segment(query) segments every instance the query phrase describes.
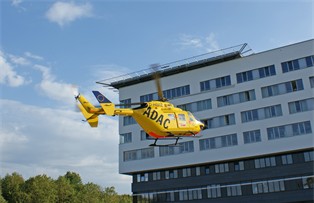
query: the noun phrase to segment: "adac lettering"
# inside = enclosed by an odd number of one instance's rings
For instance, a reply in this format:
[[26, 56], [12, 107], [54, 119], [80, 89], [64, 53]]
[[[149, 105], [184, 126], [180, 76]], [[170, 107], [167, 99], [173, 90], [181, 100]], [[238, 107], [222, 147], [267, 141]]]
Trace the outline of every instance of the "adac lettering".
[[148, 107], [144, 113], [142, 114], [145, 115], [152, 120], [156, 121], [158, 123], [166, 129], [168, 129], [168, 125], [170, 122], [170, 120], [168, 119], [164, 119], [164, 116], [161, 114], [160, 116], [156, 110], [151, 111], [151, 107]]

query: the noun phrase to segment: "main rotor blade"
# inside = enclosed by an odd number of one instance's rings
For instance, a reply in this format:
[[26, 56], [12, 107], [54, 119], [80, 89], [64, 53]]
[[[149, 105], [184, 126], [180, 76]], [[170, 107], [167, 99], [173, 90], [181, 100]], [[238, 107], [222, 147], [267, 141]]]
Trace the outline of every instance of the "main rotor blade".
[[136, 103], [131, 103], [121, 104], [123, 103], [119, 104], [115, 104], [115, 106], [127, 106], [140, 105], [144, 104], [146, 102], [134, 102]]
[[155, 80], [156, 87], [157, 89], [157, 93], [160, 100], [165, 100], [164, 96], [163, 98], [163, 93], [160, 80], [160, 70], [159, 72], [158, 67], [160, 65], [156, 64], [152, 64], [151, 67], [152, 68], [154, 72], [153, 77]]

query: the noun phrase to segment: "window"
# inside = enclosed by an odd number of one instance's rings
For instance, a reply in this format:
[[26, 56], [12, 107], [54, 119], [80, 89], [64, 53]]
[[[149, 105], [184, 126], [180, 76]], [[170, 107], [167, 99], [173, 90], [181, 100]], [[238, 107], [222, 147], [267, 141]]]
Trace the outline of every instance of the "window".
[[279, 126], [268, 128], [267, 129], [268, 140], [278, 139], [282, 138], [295, 136], [308, 134], [312, 133], [310, 121], [304, 121], [306, 122], [302, 122]]
[[126, 100], [121, 100], [120, 103], [122, 104], [126, 104], [122, 106], [125, 108], [129, 108], [132, 106], [127, 104], [131, 104], [131, 99], [124, 99]]
[[225, 77], [216, 78], [214, 79], [201, 82], [200, 81], [200, 86], [201, 92], [215, 89], [220, 88], [225, 86], [229, 86], [231, 85], [231, 81], [230, 76], [223, 76]]
[[283, 155], [281, 156], [282, 164], [285, 165], [292, 164], [293, 162], [292, 154], [287, 154], [289, 155]]
[[219, 97], [217, 97], [217, 103], [218, 107], [221, 107], [236, 104], [245, 102], [255, 100], [255, 91], [253, 90], [248, 90], [250, 91], [246, 91], [233, 94]]
[[180, 121], [185, 121], [186, 119], [185, 118], [185, 114], [178, 114], [178, 117]]
[[145, 131], [141, 130], [140, 135], [141, 133], [141, 140], [145, 140], [152, 139]]
[[131, 132], [129, 133], [120, 134], [120, 144], [129, 143], [133, 142], [132, 141], [132, 133]]
[[314, 77], [309, 77], [310, 83], [311, 88], [314, 88]]
[[177, 170], [168, 170], [166, 171], [165, 172], [165, 179], [173, 179], [178, 178], [178, 174]]
[[235, 185], [227, 186], [227, 196], [240, 196], [242, 195], [242, 191], [241, 186], [242, 185], [239, 184]]
[[202, 194], [201, 189], [189, 189], [185, 190], [180, 190], [179, 193], [179, 199], [180, 201], [187, 200], [193, 200], [202, 199]]
[[253, 194], [267, 193], [271, 192], [275, 192], [284, 191], [285, 189], [284, 180], [271, 180], [269, 181], [264, 181], [252, 183], [252, 188]]
[[154, 156], [154, 149], [148, 148], [144, 148], [146, 149], [141, 149], [140, 151], [141, 153], [141, 157], [140, 155], [141, 159], [153, 158]]
[[291, 102], [288, 103], [289, 107], [289, 112], [290, 114], [302, 112], [307, 111], [314, 110], [314, 98], [310, 98], [308, 99], [302, 100]]
[[262, 168], [276, 166], [276, 161], [275, 157], [266, 157], [268, 158], [263, 158], [255, 159], [255, 168]]
[[196, 167], [195, 170], [196, 176], [200, 176], [201, 174], [201, 169], [200, 171], [201, 168], [200, 167]]
[[188, 85], [184, 86], [171, 89], [165, 90], [163, 92], [164, 97], [168, 99], [171, 99], [187, 95], [191, 94], [190, 93], [190, 86]]
[[282, 111], [280, 103], [279, 105], [270, 106], [262, 108], [241, 112], [241, 118], [243, 123], [245, 122], [249, 122], [257, 120], [267, 119], [269, 118], [282, 116]]
[[216, 137], [203, 139], [199, 140], [200, 150], [207, 150], [219, 148], [225, 147], [234, 146], [238, 144], [237, 139], [237, 135], [235, 134], [229, 134], [231, 135], [227, 135]]
[[[187, 95], [191, 94], [190, 93], [190, 86], [188, 85], [184, 86], [183, 86], [166, 90], [163, 91], [164, 98], [171, 99]], [[140, 102], [146, 102], [154, 100], [157, 100], [161, 98], [158, 98], [158, 93], [156, 92], [154, 93], [152, 93], [140, 96]]]
[[182, 175], [183, 177], [187, 177], [191, 176], [191, 168], [185, 168], [183, 169], [182, 170]]
[[202, 199], [202, 193], [201, 189], [189, 189], [188, 192], [188, 198], [189, 200], [193, 200]]
[[303, 190], [304, 189], [305, 189], [313, 188], [314, 184], [313, 186], [314, 182], [314, 178], [312, 177], [302, 177]]
[[224, 115], [207, 119], [201, 120], [202, 123], [204, 123], [205, 127], [204, 129], [208, 129], [221, 127], [229, 125], [234, 125], [235, 123], [235, 114], [227, 114], [229, 115]]
[[215, 173], [220, 173], [229, 172], [229, 167], [228, 163], [224, 163], [222, 164], [215, 164]]
[[231, 85], [230, 76], [225, 76], [227, 77], [223, 77], [215, 79], [216, 83], [216, 88], [224, 87], [225, 86], [229, 86]]
[[304, 89], [302, 79], [298, 79], [298, 80], [291, 81], [283, 83], [273, 85], [264, 87], [261, 88], [262, 92], [262, 97], [264, 98], [279, 95], [288, 93], [302, 90]]
[[276, 75], [275, 66], [273, 65], [269, 65], [271, 66], [268, 66], [256, 69], [243, 72], [239, 73], [236, 74], [237, 79], [237, 83], [241, 83], [257, 79], [271, 76]]
[[234, 162], [234, 171], [239, 171], [244, 170], [244, 161], [237, 161], [239, 162]]
[[154, 100], [158, 100], [158, 94], [156, 93], [152, 93], [150, 94], [145, 95], [141, 96], [140, 97], [140, 102], [146, 102]]
[[136, 124], [136, 122], [134, 118], [130, 116], [124, 116], [123, 119], [123, 126], [132, 125], [132, 124]]
[[314, 62], [314, 56], [308, 56], [306, 57], [289, 61], [281, 63], [282, 68], [282, 72], [285, 73], [287, 72], [294, 71], [301, 69], [307, 68], [313, 66]]
[[207, 197], [210, 198], [214, 198], [221, 197], [221, 189], [220, 185], [211, 185], [207, 186]]
[[314, 152], [312, 151], [308, 152], [304, 152], [304, 158], [305, 162], [313, 161], [314, 159]]
[[210, 109], [212, 108], [211, 99], [207, 99], [205, 100], [199, 101], [186, 104], [182, 104], [177, 106], [177, 107], [187, 111], [194, 112], [196, 112]]
[[[174, 192], [167, 192], [166, 195], [166, 201], [168, 202], [171, 201], [169, 202], [174, 202], [175, 200]], [[154, 201], [157, 202], [162, 202], [160, 201]]]
[[210, 174], [210, 169], [211, 167], [210, 166], [206, 166], [205, 169], [205, 173], [206, 175]]
[[159, 152], [160, 156], [166, 156], [180, 154], [192, 152], [194, 152], [194, 148], [193, 141], [187, 141], [189, 142], [184, 142], [180, 143], [176, 146], [171, 146], [159, 147]]
[[158, 170], [158, 172], [153, 172], [153, 179], [154, 181], [162, 179], [161, 178], [161, 174]]
[[140, 173], [142, 174], [137, 174], [137, 182], [147, 182], [148, 180], [148, 173]]
[[124, 161], [129, 161], [145, 159], [150, 158], [154, 158], [154, 148], [146, 148], [142, 149], [126, 151], [123, 152]]
[[255, 130], [251, 131], [243, 132], [244, 144], [254, 143], [257, 142], [261, 142], [261, 137], [260, 130]]

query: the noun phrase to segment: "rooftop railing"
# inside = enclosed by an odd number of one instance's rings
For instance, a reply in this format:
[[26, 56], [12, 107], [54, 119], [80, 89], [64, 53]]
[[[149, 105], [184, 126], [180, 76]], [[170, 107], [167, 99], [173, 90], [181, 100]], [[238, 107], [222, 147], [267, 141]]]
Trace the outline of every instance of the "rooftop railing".
[[140, 78], [143, 77], [151, 75], [157, 70], [161, 72], [165, 72], [186, 66], [189, 66], [204, 63], [221, 59], [226, 57], [230, 55], [239, 54], [241, 57], [252, 54], [252, 50], [248, 47], [247, 43], [246, 43], [235, 46], [234, 46], [227, 48], [218, 50], [203, 54], [180, 60], [160, 65], [159, 64], [154, 66], [154, 68], [148, 68], [138, 71], [119, 76], [102, 80], [95, 83], [101, 84], [107, 86], [111, 86], [117, 83], [122, 83], [131, 80], [135, 80]]

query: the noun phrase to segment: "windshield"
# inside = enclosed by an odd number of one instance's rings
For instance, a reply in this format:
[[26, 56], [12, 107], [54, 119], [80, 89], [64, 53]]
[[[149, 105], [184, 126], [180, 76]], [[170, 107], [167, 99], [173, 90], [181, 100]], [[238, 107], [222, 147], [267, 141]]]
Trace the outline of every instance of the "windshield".
[[189, 117], [190, 121], [194, 122], [195, 120], [195, 119], [192, 113], [190, 112], [188, 112]]

